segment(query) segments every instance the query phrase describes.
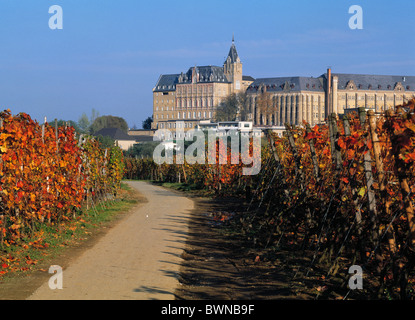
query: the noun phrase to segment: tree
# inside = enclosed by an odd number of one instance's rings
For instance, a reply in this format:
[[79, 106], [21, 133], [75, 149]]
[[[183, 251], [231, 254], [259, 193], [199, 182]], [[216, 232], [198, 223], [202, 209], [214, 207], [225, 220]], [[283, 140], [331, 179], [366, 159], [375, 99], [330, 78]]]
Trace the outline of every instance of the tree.
[[104, 128], [118, 128], [125, 132], [126, 134], [128, 131], [128, 125], [126, 121], [123, 118], [109, 115], [105, 116], [101, 116], [95, 119], [95, 120], [90, 127], [90, 132], [93, 134]]
[[151, 117], [153, 116], [149, 117], [145, 120], [142, 123], [142, 128], [148, 130], [152, 129], [151, 128], [152, 123], [153, 121], [153, 117]]
[[94, 121], [99, 117], [99, 112], [93, 108], [91, 112], [91, 116], [90, 121], [91, 124], [95, 122]]
[[134, 144], [129, 150], [124, 153], [128, 157], [136, 157], [151, 158], [153, 157], [154, 149], [161, 143], [157, 141], [153, 142], [146, 142], [138, 144]]
[[275, 110], [275, 106], [272, 101], [271, 94], [265, 90], [258, 95], [257, 100], [257, 114], [258, 112], [260, 118], [256, 120], [258, 124], [262, 124], [264, 125], [271, 124], [272, 122], [272, 115], [274, 114]]
[[242, 121], [248, 121], [248, 115], [250, 112], [250, 103], [249, 98], [246, 92], [239, 92], [237, 95], [239, 113], [239, 120]]
[[102, 149], [109, 148], [113, 147], [115, 144], [115, 142], [111, 137], [107, 136], [98, 135], [97, 138], [100, 144], [100, 146]]
[[88, 116], [87, 117], [86, 113], [83, 113], [81, 117], [79, 118], [78, 122], [78, 126], [80, 130], [84, 133], [88, 132], [90, 124], [90, 122]]
[[237, 95], [235, 94], [230, 94], [222, 100], [222, 101], [219, 105], [216, 110], [215, 119], [217, 122], [220, 121], [235, 121], [237, 117], [238, 111], [238, 102]]
[[241, 121], [247, 121], [249, 112], [249, 98], [246, 92], [240, 92], [236, 94], [235, 93], [231, 94], [224, 99], [219, 105], [216, 112], [215, 119], [217, 121], [235, 121], [238, 119]]

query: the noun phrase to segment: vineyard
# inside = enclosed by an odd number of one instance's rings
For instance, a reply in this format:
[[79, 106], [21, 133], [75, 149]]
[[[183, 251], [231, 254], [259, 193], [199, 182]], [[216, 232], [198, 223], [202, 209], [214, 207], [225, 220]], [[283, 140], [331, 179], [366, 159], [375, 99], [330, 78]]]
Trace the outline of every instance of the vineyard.
[[99, 201], [103, 201], [116, 195], [124, 172], [123, 154], [120, 148], [101, 149], [97, 140], [89, 136], [82, 135], [77, 138], [73, 127], [67, 126], [60, 127], [46, 123], [42, 125], [31, 119], [29, 115], [22, 113], [15, 116], [11, 115], [10, 110], [0, 112], [0, 194], [1, 198], [0, 211], [0, 276], [10, 270], [10, 261], [14, 260], [10, 252], [11, 247], [25, 247], [32, 246], [40, 248], [49, 246], [43, 240], [41, 225], [47, 225], [65, 229], [66, 222], [80, 218], [84, 213], [83, 208], [91, 208]]
[[[234, 220], [242, 235], [257, 248], [285, 248], [301, 254], [310, 253], [310, 263], [302, 270], [306, 276], [311, 276], [317, 266], [324, 270], [326, 279], [341, 273], [346, 275], [350, 266], [357, 265], [363, 269], [364, 279], [374, 281], [376, 290], [369, 293], [371, 298], [400, 299], [414, 299], [415, 229], [414, 205], [415, 179], [415, 99], [407, 104], [381, 114], [376, 114], [360, 109], [358, 114], [349, 114], [340, 118], [334, 114], [329, 116], [326, 125], [294, 127], [286, 125], [286, 131], [282, 139], [271, 132], [266, 133], [268, 144], [262, 146], [262, 170], [257, 176], [242, 176], [242, 164], [213, 165], [209, 164], [182, 165], [170, 164], [157, 165], [150, 159], [125, 159], [126, 178], [155, 180], [170, 182], [183, 182], [207, 190], [218, 196], [241, 197], [248, 205]], [[346, 291], [345, 299], [353, 296], [353, 290], [349, 289], [347, 281], [342, 284]]]

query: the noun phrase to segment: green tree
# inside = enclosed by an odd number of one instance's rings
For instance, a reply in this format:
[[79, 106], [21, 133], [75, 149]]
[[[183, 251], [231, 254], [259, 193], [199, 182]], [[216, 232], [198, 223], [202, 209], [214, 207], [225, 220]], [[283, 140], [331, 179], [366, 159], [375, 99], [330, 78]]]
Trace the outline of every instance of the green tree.
[[102, 149], [109, 148], [113, 147], [115, 144], [115, 142], [111, 137], [107, 136], [98, 135], [97, 138], [100, 144], [100, 146]]
[[151, 117], [153, 116], [149, 117], [145, 120], [142, 123], [142, 128], [148, 130], [152, 129], [151, 128], [152, 123], [153, 121], [153, 117]]
[[146, 142], [138, 144], [134, 144], [129, 150], [125, 152], [126, 156], [133, 157], [137, 157], [142, 158], [140, 157], [147, 158], [152, 158], [153, 156], [154, 149], [161, 143], [157, 141], [153, 142]]
[[86, 113], [83, 113], [81, 117], [79, 118], [78, 122], [78, 126], [80, 130], [84, 133], [87, 133], [89, 130], [90, 122], [88, 116], [87, 117]]
[[99, 117], [99, 112], [95, 109], [93, 108], [91, 112], [91, 116], [90, 121], [91, 124], [95, 122], [94, 121]]
[[238, 111], [238, 102], [237, 95], [235, 94], [230, 94], [230, 95], [224, 98], [216, 109], [215, 118], [216, 121], [235, 121], [237, 117]]
[[109, 115], [105, 116], [101, 116], [95, 119], [95, 120], [90, 127], [90, 132], [93, 134], [104, 128], [118, 128], [125, 132], [126, 134], [128, 131], [128, 125], [126, 121], [123, 118]]

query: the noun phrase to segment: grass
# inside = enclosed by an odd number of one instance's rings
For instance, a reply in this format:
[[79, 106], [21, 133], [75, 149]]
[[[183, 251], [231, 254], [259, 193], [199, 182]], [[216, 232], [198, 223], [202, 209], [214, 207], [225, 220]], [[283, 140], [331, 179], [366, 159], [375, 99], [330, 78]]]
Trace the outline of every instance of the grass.
[[41, 224], [33, 235], [33, 237], [21, 239], [18, 244], [5, 247], [3, 251], [0, 251], [0, 269], [4, 274], [0, 274], [0, 281], [7, 281], [8, 278], [17, 276], [41, 268], [40, 265], [44, 265], [50, 260], [63, 253], [65, 249], [79, 244], [88, 239], [96, 233], [122, 217], [122, 214], [126, 212], [140, 201], [133, 190], [125, 183], [121, 183], [121, 187], [117, 198], [111, 201], [99, 203], [88, 210], [85, 208], [77, 214], [75, 219], [61, 223]]

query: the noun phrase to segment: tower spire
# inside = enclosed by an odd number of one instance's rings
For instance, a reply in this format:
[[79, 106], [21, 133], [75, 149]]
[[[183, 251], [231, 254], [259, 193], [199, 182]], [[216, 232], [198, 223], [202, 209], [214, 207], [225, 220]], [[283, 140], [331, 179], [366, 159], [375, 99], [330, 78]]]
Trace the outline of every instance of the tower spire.
[[232, 43], [234, 43], [234, 32], [232, 35]]

